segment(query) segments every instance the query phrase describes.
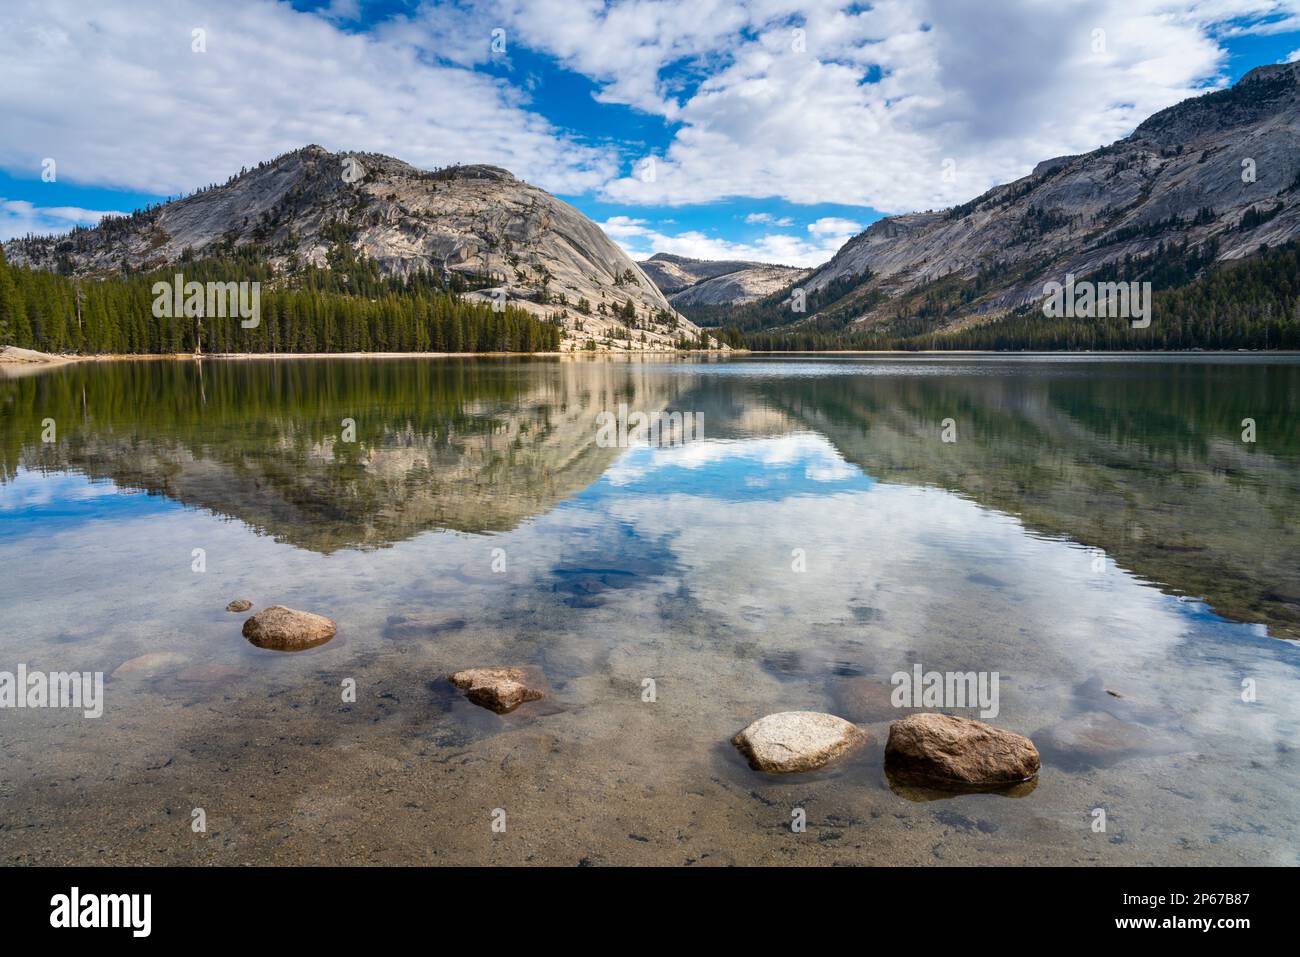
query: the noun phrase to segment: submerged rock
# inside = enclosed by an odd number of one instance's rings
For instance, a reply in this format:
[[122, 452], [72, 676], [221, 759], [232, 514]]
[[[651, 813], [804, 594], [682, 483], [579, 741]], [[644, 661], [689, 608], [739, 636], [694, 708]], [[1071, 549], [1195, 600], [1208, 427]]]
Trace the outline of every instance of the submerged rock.
[[865, 741], [867, 734], [850, 722], [830, 714], [800, 711], [777, 713], [765, 716], [752, 723], [733, 737], [731, 742], [747, 757], [753, 769], [773, 773], [792, 773], [816, 770]]
[[1034, 778], [1040, 769], [1040, 756], [1034, 744], [1024, 736], [971, 719], [934, 713], [924, 713], [910, 716], [892, 723], [886, 747], [885, 760], [888, 771], [933, 783], [951, 786], [990, 787], [1016, 784]]
[[1131, 757], [1142, 755], [1151, 756], [1175, 753], [1183, 749], [1182, 743], [1171, 734], [1124, 721], [1104, 712], [1092, 712], [1066, 719], [1051, 727], [1037, 732], [1043, 751], [1057, 763], [1094, 767], [1106, 766]]
[[243, 627], [243, 635], [251, 643], [262, 648], [285, 651], [302, 650], [320, 645], [334, 637], [337, 627], [334, 621], [323, 616], [276, 605], [268, 607], [245, 621]]
[[225, 609], [229, 612], [239, 613], [247, 611], [252, 607], [251, 601], [244, 599], [236, 599], [229, 602]]
[[155, 652], [144, 654], [128, 660], [113, 671], [111, 677], [115, 678], [136, 677], [152, 677], [176, 670], [190, 661], [185, 655], [173, 652]]
[[532, 685], [528, 674], [524, 669], [515, 667], [488, 667], [463, 670], [450, 675], [450, 681], [456, 687], [466, 691], [466, 697], [472, 702], [501, 714], [512, 711], [524, 702], [538, 700], [544, 697], [544, 691]]
[[1159, 702], [1145, 699], [1142, 695], [1129, 692], [1122, 693], [1098, 676], [1094, 676], [1073, 687], [1072, 711], [1080, 713], [1094, 711], [1106, 712], [1119, 720], [1154, 726], [1177, 725], [1183, 716], [1177, 711]]
[[890, 721], [919, 711], [915, 707], [895, 707], [892, 700], [894, 689], [890, 683], [882, 679], [866, 677], [850, 677], [837, 682], [834, 689], [835, 704], [838, 712], [854, 722], [868, 723]]

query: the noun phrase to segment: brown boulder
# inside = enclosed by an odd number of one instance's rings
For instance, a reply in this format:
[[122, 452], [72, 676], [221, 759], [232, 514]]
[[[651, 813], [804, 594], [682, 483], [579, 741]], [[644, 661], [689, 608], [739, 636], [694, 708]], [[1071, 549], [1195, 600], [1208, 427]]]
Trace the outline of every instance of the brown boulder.
[[463, 670], [450, 675], [449, 679], [454, 686], [466, 691], [466, 697], [472, 702], [501, 714], [510, 712], [526, 701], [540, 700], [545, 694], [540, 688], [532, 686], [527, 672], [523, 668], [509, 667], [487, 667]]
[[733, 737], [732, 742], [748, 759], [753, 769], [772, 773], [794, 773], [816, 770], [865, 741], [867, 735], [853, 723], [829, 714], [802, 711], [771, 714], [758, 719]]
[[993, 787], [1017, 784], [1035, 777], [1040, 769], [1040, 756], [1032, 742], [1023, 736], [971, 719], [934, 713], [910, 715], [892, 724], [886, 746], [885, 761], [887, 771], [930, 783], [950, 786]]
[[334, 621], [326, 617], [277, 605], [264, 609], [244, 622], [243, 635], [251, 643], [262, 648], [284, 651], [298, 651], [321, 645], [334, 637], [337, 627]]
[[241, 613], [249, 610], [252, 606], [251, 601], [244, 599], [236, 599], [229, 602], [225, 609], [229, 612]]

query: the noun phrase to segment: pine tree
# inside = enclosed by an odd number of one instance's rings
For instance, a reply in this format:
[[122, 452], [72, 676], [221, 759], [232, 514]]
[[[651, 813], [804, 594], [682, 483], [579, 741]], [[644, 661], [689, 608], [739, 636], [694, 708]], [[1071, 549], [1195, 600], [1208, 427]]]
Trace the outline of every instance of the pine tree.
[[21, 346], [30, 342], [31, 336], [30, 324], [27, 319], [26, 306], [4, 257], [2, 248], [0, 248], [0, 345], [16, 344]]

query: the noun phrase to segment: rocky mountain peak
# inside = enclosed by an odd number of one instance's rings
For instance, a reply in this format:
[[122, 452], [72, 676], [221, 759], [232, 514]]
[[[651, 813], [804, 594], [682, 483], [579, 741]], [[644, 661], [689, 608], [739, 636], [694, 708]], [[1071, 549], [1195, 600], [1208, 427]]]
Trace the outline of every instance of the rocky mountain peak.
[[[797, 322], [826, 319], [888, 329], [891, 323], [909, 322], [912, 311], [927, 310], [929, 329], [1001, 314], [1036, 301], [1047, 282], [1072, 274], [1079, 278], [1120, 264], [1144, 261], [1176, 245], [1184, 262], [1239, 259], [1300, 236], [1300, 64], [1281, 64], [1254, 69], [1233, 86], [1195, 97], [1154, 114], [1126, 138], [1089, 153], [1044, 160], [1022, 179], [1003, 184], [952, 209], [890, 217], [871, 223], [801, 285], [820, 294], [816, 313]], [[950, 319], [937, 319], [926, 298], [942, 297], [953, 304]]]
[[661, 252], [638, 264], [675, 307], [722, 306], [749, 303], [778, 290], [807, 274], [806, 270], [781, 265], [735, 260], [704, 260]]
[[1190, 142], [1202, 136], [1256, 123], [1268, 117], [1279, 115], [1300, 102], [1300, 63], [1268, 65], [1256, 68], [1245, 75], [1233, 86], [1207, 93], [1181, 102], [1154, 114], [1138, 126], [1129, 139], [1137, 141], [1147, 139], [1166, 144]]
[[1293, 83], [1300, 83], [1300, 60], [1295, 62], [1263, 65], [1250, 70], [1239, 80], [1237, 85], [1241, 85], [1255, 82], [1273, 80], [1280, 76], [1285, 76], [1289, 74]]
[[361, 152], [332, 153], [312, 143], [175, 201], [66, 236], [28, 238], [5, 244], [10, 262], [91, 276], [111, 274], [125, 268], [148, 272], [185, 260], [254, 248], [276, 270], [288, 273], [304, 263], [325, 267], [339, 242], [374, 261], [389, 276], [431, 271], [447, 277], [458, 273], [473, 290], [469, 296], [514, 305], [565, 326], [568, 346], [576, 349], [591, 340], [608, 347], [633, 350], [672, 347], [684, 335], [695, 338], [699, 329], [681, 317], [639, 267], [591, 221], [576, 209], [497, 166], [474, 163], [424, 171], [390, 155]]

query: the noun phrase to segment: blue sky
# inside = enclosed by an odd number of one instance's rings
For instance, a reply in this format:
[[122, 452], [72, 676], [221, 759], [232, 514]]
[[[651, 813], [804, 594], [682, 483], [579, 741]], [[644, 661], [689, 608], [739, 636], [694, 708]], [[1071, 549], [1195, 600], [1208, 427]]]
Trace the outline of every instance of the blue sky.
[[[436, 3], [396, 0], [233, 0], [214, 7], [197, 0], [81, 3], [76, 0], [11, 0], [0, 11], [0, 55], [8, 65], [0, 102], [0, 237], [65, 229], [222, 180], [240, 168], [313, 141], [335, 151], [376, 149], [424, 166], [477, 162], [500, 164], [576, 205], [638, 258], [655, 251], [815, 265], [879, 215], [952, 205], [1026, 172], [1045, 157], [1090, 149], [1124, 135], [1151, 112], [1198, 92], [1231, 83], [1253, 67], [1300, 56], [1300, 0], [1062, 0], [1005, 0], [997, 5], [941, 0], [716, 3], [711, 0], [491, 0]], [[46, 159], [55, 161], [53, 182], [41, 179]]]

